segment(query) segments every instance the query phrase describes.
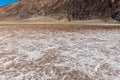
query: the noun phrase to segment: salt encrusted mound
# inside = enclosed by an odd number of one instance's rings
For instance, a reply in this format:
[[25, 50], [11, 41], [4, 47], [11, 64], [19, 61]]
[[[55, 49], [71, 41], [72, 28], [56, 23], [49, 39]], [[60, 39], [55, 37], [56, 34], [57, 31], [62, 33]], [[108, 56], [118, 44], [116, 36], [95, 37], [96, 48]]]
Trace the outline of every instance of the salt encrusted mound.
[[51, 15], [56, 16], [56, 15], [61, 17], [62, 14], [62, 17], [66, 17], [71, 20], [83, 20], [90, 19], [103, 18], [111, 16], [111, 15], [115, 13], [114, 12], [118, 11], [119, 8], [120, 10], [120, 0], [19, 0], [21, 1], [15, 4], [3, 7], [0, 8], [0, 16], [1, 20], [2, 18], [4, 19], [10, 17], [14, 17], [19, 18], [21, 19], [30, 17], [34, 15], [42, 15], [46, 16]]

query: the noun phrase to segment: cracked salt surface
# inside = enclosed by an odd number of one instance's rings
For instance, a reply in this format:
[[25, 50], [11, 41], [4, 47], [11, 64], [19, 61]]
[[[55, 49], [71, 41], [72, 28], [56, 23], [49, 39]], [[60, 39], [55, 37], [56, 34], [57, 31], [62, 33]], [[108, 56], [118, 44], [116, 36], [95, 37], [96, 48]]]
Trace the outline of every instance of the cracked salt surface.
[[0, 32], [0, 80], [36, 80], [43, 80], [47, 79], [52, 80], [82, 80], [80, 79], [87, 80], [119, 80], [120, 78], [120, 30], [118, 29], [100, 29], [96, 30], [92, 29], [82, 29], [75, 31], [74, 29], [73, 31], [61, 30], [48, 29], [40, 28], [31, 28], [23, 29], [25, 28], [22, 28], [18, 29], [1, 29]]

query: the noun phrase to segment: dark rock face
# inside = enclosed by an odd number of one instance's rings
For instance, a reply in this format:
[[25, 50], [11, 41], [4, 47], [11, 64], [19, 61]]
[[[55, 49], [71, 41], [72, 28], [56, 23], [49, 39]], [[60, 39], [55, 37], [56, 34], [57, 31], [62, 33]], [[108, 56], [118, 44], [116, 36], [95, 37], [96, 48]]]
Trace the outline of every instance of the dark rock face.
[[[112, 0], [79, 0], [77, 1], [73, 0], [73, 1], [70, 5], [69, 3], [68, 10], [67, 14], [70, 16], [72, 16], [73, 19], [83, 19], [81, 20], [87, 19], [102, 18], [112, 16], [110, 15], [114, 13], [113, 12], [118, 8], [116, 7], [120, 7], [120, 5], [118, 5], [118, 1], [116, 0], [114, 1], [116, 2], [112, 2]], [[73, 6], [73, 8], [70, 8], [70, 6]]]
[[73, 20], [84, 20], [91, 19], [102, 18], [109, 17], [114, 14], [114, 13], [120, 9], [120, 0], [20, 0], [20, 2], [15, 4], [3, 7], [0, 8], [0, 12], [3, 12], [1, 13], [0, 14], [0, 18], [12, 17], [16, 17], [21, 19], [30, 17], [34, 15], [42, 15], [46, 16], [55, 15], [57, 14], [59, 17], [59, 14], [64, 14], [68, 19]]
[[115, 20], [119, 21], [120, 23], [120, 11], [118, 11], [114, 13], [111, 17]]
[[59, 6], [58, 6], [54, 8], [54, 6], [52, 6], [50, 10], [52, 12], [50, 13], [56, 12], [60, 13], [63, 9], [63, 12], [65, 12], [68, 18], [84, 20], [87, 19], [102, 18], [111, 16], [117, 9], [120, 9], [120, 0], [63, 0], [66, 1], [67, 2], [62, 3], [64, 1], [62, 0], [61, 0], [61, 5], [59, 1]]

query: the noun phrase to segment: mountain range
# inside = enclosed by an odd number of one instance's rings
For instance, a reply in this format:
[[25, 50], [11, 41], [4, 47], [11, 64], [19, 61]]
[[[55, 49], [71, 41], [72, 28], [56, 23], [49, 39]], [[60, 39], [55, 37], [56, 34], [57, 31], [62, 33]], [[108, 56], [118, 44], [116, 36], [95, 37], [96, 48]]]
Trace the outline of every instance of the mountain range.
[[62, 17], [64, 18], [65, 17], [69, 20], [88, 20], [93, 19], [104, 18], [112, 16], [112, 18], [120, 20], [120, 0], [21, 0], [17, 3], [16, 3], [2, 7], [0, 7], [0, 19], [3, 20], [13, 19], [14, 20], [25, 19], [29, 18], [33, 16], [37, 17], [40, 16], [45, 16], [56, 17], [58, 19]]

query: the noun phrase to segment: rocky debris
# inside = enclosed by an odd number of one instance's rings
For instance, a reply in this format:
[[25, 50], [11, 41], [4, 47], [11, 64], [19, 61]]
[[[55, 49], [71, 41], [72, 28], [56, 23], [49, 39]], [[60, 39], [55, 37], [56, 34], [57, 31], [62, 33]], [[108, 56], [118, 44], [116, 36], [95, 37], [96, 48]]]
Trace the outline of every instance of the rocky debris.
[[[20, 0], [20, 2], [10, 5], [3, 7], [0, 8], [0, 12], [3, 12], [1, 13], [0, 14], [0, 18], [3, 19], [10, 17], [14, 17], [18, 19], [23, 19], [28, 18], [32, 16], [40, 15], [45, 16], [58, 16], [62, 14], [63, 15], [69, 19], [70, 20], [84, 20], [91, 19], [102, 18], [109, 17], [115, 13], [115, 11], [119, 10], [120, 8], [120, 0]], [[119, 19], [119, 16], [118, 17]]]

